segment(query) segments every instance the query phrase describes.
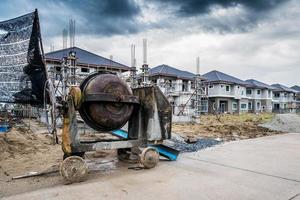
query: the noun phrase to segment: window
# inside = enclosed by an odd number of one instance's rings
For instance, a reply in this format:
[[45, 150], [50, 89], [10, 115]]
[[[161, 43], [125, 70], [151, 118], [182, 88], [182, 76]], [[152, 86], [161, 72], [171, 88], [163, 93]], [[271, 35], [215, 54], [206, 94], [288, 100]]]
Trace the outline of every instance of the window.
[[242, 89], [241, 94], [242, 95], [244, 95], [244, 91]]
[[257, 102], [256, 107], [257, 110], [260, 110], [260, 102]]
[[221, 88], [223, 88], [223, 85], [221, 85]]
[[81, 72], [84, 73], [89, 73], [89, 68], [81, 68]]
[[251, 95], [252, 94], [252, 90], [251, 89], [247, 89], [246, 92], [247, 95]]
[[165, 86], [168, 91], [171, 91], [172, 87], [171, 81], [170, 80], [166, 80], [165, 82]]
[[257, 90], [257, 95], [260, 95], [261, 94], [261, 90]]
[[243, 103], [242, 103], [240, 107], [242, 107], [240, 108], [244, 110], [247, 109], [247, 104]]
[[252, 110], [252, 102], [248, 102], [248, 109], [251, 110]]
[[237, 110], [237, 103], [233, 102], [232, 104], [232, 108], [233, 110]]
[[196, 100], [195, 99], [191, 99], [191, 101], [190, 108], [193, 109], [197, 106], [196, 104]]
[[209, 85], [209, 88], [214, 88], [214, 86], [213, 85]]
[[230, 86], [226, 86], [226, 91], [230, 91]]
[[280, 104], [274, 104], [274, 110], [279, 110], [280, 108]]
[[274, 93], [274, 97], [280, 97], [280, 93]]
[[183, 81], [182, 86], [182, 91], [184, 92], [188, 91], [188, 83], [185, 81]]
[[197, 83], [191, 82], [191, 89], [195, 89], [195, 84]]
[[208, 100], [201, 100], [201, 107], [200, 108], [201, 112], [208, 112]]
[[175, 114], [175, 105], [174, 101], [169, 102], [171, 103], [172, 109], [172, 113]]
[[284, 97], [287, 97], [287, 93], [284, 93]]

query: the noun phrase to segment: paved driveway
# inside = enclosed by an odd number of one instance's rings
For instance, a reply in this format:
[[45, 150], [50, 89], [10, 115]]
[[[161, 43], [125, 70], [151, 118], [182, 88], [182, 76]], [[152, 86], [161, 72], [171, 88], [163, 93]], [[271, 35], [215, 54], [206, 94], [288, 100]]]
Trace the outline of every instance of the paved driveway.
[[7, 199], [77, 199], [147, 199], [151, 200], [162, 199], [200, 199], [204, 200], [209, 199], [264, 199], [279, 200], [300, 199], [300, 134], [285, 134], [255, 139], [232, 142], [221, 145], [195, 153], [182, 154], [177, 162], [160, 162], [159, 166], [154, 169], [135, 171], [124, 168], [117, 169], [114, 173], [90, 180], [86, 182], [72, 185], [64, 185], [8, 197]]

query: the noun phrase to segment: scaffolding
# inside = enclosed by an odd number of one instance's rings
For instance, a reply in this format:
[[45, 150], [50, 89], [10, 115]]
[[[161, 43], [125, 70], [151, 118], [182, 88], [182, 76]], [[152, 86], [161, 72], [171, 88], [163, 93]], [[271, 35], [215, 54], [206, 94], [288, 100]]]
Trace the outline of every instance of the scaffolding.
[[201, 109], [202, 97], [203, 94], [201, 81], [200, 76], [200, 59], [198, 56], [196, 59], [196, 67], [197, 71], [195, 79], [195, 98], [196, 96], [195, 105], [195, 115], [196, 117], [200, 117], [201, 113]]

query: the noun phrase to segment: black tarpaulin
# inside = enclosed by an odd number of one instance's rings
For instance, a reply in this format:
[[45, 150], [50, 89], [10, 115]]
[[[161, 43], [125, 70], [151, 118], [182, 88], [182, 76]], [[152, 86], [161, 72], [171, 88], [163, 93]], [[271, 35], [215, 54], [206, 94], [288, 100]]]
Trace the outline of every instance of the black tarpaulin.
[[24, 15], [20, 17], [1, 22], [0, 23], [0, 102], [5, 102], [38, 105], [42, 105], [44, 101], [44, 88], [47, 77], [46, 68], [44, 62], [38, 14], [37, 9], [35, 12]]

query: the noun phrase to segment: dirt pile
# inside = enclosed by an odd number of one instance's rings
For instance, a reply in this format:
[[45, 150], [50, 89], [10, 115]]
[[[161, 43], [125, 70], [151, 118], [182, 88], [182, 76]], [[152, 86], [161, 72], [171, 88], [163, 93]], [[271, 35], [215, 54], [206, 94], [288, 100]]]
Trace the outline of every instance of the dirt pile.
[[48, 147], [52, 142], [51, 136], [47, 136], [46, 134], [39, 134], [33, 133], [30, 129], [24, 128], [12, 128], [9, 132], [0, 134], [0, 161], [6, 159], [10, 158], [14, 158], [18, 155], [30, 154], [33, 153], [47, 151]]
[[267, 128], [259, 126], [261, 124], [269, 121], [275, 116], [272, 114], [250, 114], [246, 114], [236, 115], [230, 115], [226, 114], [219, 116], [219, 121], [216, 116], [212, 115], [206, 115], [202, 116], [200, 120], [200, 124], [189, 124], [191, 123], [183, 124], [173, 124], [172, 128], [172, 132], [176, 133], [183, 137], [186, 137], [217, 138], [224, 141], [229, 141], [243, 139], [254, 138], [259, 137], [281, 133], [280, 132], [271, 130]]
[[12, 176], [16, 176], [32, 171], [43, 170], [47, 168], [52, 165], [57, 164], [62, 158], [62, 153], [60, 145], [52, 145], [52, 136], [47, 134], [47, 129], [45, 126], [34, 119], [29, 120], [25, 119], [18, 123], [6, 133], [0, 133], [0, 180], [11, 180]]
[[[63, 152], [60, 144], [54, 145], [52, 143], [52, 136], [47, 133], [47, 127], [34, 119], [29, 120], [24, 118], [21, 123], [16, 124], [8, 133], [0, 133], [0, 197], [20, 193], [63, 184], [63, 181], [58, 172], [35, 177], [14, 180], [11, 178], [18, 176], [51, 170], [54, 168], [58, 169], [63, 159]], [[87, 154], [86, 159], [90, 169], [101, 172], [99, 175], [107, 173], [111, 173], [114, 168], [115, 163], [116, 151], [111, 152], [97, 152], [94, 154]], [[91, 140], [97, 137], [88, 132], [84, 136], [87, 140]], [[58, 130], [59, 141], [61, 141], [61, 129]], [[96, 176], [94, 174], [90, 176]]]
[[[59, 166], [63, 156], [62, 154], [61, 145], [52, 145], [52, 137], [47, 134], [47, 128], [32, 118], [29, 122], [26, 118], [18, 123], [6, 133], [0, 133], [0, 196], [7, 194], [15, 194], [16, 192], [23, 192], [27, 191], [27, 188], [36, 188], [41, 187], [46, 184], [51, 185], [53, 180], [57, 180], [56, 176], [50, 175], [50, 182], [46, 180], [47, 176], [37, 178], [16, 180], [12, 180], [12, 177], [23, 175], [32, 172], [38, 172], [43, 171], [52, 166]], [[39, 180], [45, 180], [42, 184]]]
[[285, 132], [296, 133], [300, 133], [300, 118], [298, 115], [294, 114], [277, 114], [272, 120], [261, 125], [261, 126], [272, 130]]

